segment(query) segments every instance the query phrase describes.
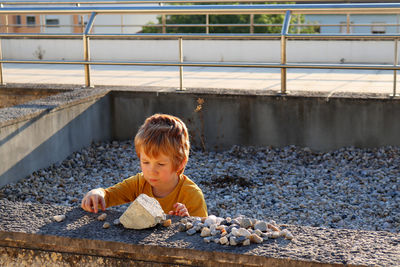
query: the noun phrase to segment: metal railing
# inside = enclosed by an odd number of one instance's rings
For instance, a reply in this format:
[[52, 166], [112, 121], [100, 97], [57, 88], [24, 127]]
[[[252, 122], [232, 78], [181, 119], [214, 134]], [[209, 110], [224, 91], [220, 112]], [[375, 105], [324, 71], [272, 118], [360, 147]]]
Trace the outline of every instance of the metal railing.
[[[183, 90], [183, 67], [233, 67], [256, 68], [281, 68], [281, 94], [287, 94], [287, 69], [348, 69], [371, 70], [393, 70], [393, 96], [396, 96], [396, 86], [397, 72], [400, 68], [398, 64], [398, 44], [399, 34], [292, 34], [288, 31], [292, 14], [344, 14], [348, 17], [352, 14], [400, 14], [400, 3], [384, 3], [380, 4], [289, 4], [259, 5], [203, 5], [139, 6], [111, 6], [31, 7], [0, 7], [0, 15], [11, 14], [65, 14], [90, 15], [90, 18], [82, 34], [42, 34], [2, 33], [0, 38], [29, 38], [33, 39], [44, 38], [82, 38], [84, 50], [82, 61], [37, 60], [15, 60], [3, 59], [0, 46], [0, 83], [3, 84], [2, 63], [11, 63], [54, 64], [75, 64], [84, 66], [85, 74], [85, 87], [91, 87], [90, 70], [90, 65], [125, 65], [148, 66], [175, 66], [179, 67], [180, 84], [178, 89]], [[90, 33], [97, 14], [140, 14], [173, 15], [246, 14], [284, 14], [284, 18], [280, 34], [96, 34]], [[287, 63], [286, 49], [288, 40], [310, 40], [316, 38], [326, 40], [360, 39], [365, 40], [394, 40], [394, 65], [364, 64], [301, 64]], [[229, 63], [213, 62], [209, 63], [199, 62], [183, 62], [183, 39], [280, 39], [280, 63]], [[95, 61], [90, 59], [90, 52], [89, 39], [102, 39], [103, 38], [121, 39], [126, 38], [146, 38], [173, 39], [178, 40], [179, 52], [179, 59], [175, 62], [125, 61]], [[139, 1], [117, 1], [125, 3], [161, 2], [149, 0]], [[197, 1], [169, 1], [176, 3], [210, 2], [206, 0], [199, 0]], [[112, 1], [103, 1], [103, 3], [116, 3]], [[78, 3], [88, 3], [92, 1], [81, 1]], [[76, 4], [68, 0], [68, 4]], [[242, 1], [246, 2], [257, 2], [255, 1]], [[49, 1], [39, 1], [43, 3]]]

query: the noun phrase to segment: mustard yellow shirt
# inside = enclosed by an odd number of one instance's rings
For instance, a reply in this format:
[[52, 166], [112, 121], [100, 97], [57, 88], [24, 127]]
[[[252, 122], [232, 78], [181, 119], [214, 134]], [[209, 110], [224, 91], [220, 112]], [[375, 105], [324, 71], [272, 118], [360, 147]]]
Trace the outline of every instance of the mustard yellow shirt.
[[105, 192], [105, 201], [107, 207], [119, 205], [134, 201], [139, 195], [143, 193], [158, 200], [158, 201], [166, 214], [173, 209], [173, 205], [178, 202], [184, 204], [188, 210], [190, 216], [207, 217], [207, 208], [202, 191], [195, 183], [186, 176], [182, 174], [179, 177], [179, 182], [173, 191], [165, 197], [161, 198], [157, 198], [153, 194], [151, 185], [145, 180], [142, 173], [140, 173], [104, 190]]

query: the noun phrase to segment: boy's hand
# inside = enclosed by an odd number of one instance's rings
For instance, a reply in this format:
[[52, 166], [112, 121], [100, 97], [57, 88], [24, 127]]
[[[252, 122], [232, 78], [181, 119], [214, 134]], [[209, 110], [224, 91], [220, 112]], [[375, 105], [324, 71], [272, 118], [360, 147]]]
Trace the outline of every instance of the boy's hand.
[[106, 208], [106, 205], [104, 197], [104, 191], [100, 189], [93, 189], [86, 194], [82, 200], [81, 205], [82, 209], [87, 210], [85, 211], [97, 213], [98, 211], [99, 205], [104, 212]]
[[188, 216], [190, 216], [188, 211], [185, 205], [181, 203], [177, 203], [173, 205], [174, 210], [169, 211], [170, 216], [171, 215], [175, 215], [183, 217]]

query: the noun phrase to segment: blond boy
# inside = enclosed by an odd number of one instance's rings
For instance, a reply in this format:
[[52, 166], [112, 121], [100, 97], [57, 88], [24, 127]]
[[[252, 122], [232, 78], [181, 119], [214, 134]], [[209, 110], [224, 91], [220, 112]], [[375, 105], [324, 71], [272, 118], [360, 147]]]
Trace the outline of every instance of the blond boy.
[[142, 172], [106, 189], [100, 188], [94, 189], [88, 192], [82, 200], [81, 207], [87, 211], [97, 213], [100, 206], [103, 211], [108, 207], [122, 204], [132, 202], [142, 193], [155, 198], [158, 200], [165, 213], [181, 216], [192, 216], [207, 217], [207, 209], [203, 194], [200, 188], [183, 173], [188, 160], [190, 147], [188, 131], [185, 124], [178, 118], [170, 115], [162, 114], [155, 114], [145, 120], [144, 124], [140, 128], [135, 138], [135, 148], [139, 159]]

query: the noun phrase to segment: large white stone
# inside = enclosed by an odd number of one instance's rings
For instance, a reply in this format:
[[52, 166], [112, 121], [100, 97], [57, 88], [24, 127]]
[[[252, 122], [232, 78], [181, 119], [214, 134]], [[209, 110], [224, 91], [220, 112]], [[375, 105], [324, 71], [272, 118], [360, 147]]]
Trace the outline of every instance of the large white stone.
[[145, 194], [140, 194], [135, 200], [119, 218], [120, 222], [125, 228], [136, 229], [143, 229], [153, 227], [165, 220], [166, 216], [158, 201], [155, 199], [150, 197]]

